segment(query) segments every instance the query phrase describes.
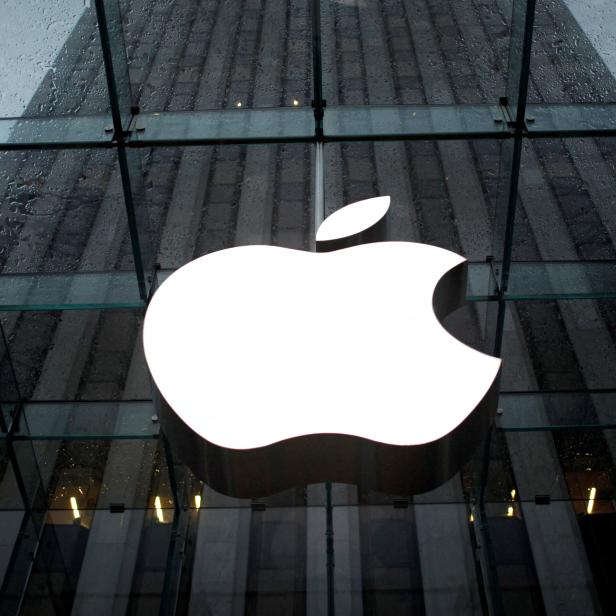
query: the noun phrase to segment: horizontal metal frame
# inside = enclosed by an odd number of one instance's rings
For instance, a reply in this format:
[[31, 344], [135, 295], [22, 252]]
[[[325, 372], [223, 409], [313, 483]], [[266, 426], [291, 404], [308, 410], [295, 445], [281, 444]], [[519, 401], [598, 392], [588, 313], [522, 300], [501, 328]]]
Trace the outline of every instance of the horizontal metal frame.
[[[308, 107], [291, 108], [229, 109], [201, 111], [139, 113], [133, 117], [124, 145], [132, 147], [309, 142], [408, 140], [487, 139], [506, 139], [514, 137], [515, 129], [509, 123], [500, 105], [367, 105], [363, 106], [332, 106], [325, 109], [322, 138], [316, 138], [313, 110]], [[110, 115], [81, 116], [76, 115], [40, 118], [0, 118], [0, 150], [88, 148], [108, 148], [117, 146]], [[528, 105], [523, 136], [527, 138], [616, 136], [616, 103], [608, 104]]]
[[[159, 431], [159, 425], [153, 400], [106, 400], [80, 401], [24, 401], [23, 413], [30, 431], [13, 431], [10, 437], [16, 440], [137, 440], [157, 438]], [[498, 405], [499, 411], [496, 421], [497, 428], [504, 431], [542, 431], [616, 429], [616, 389], [590, 390], [500, 392]], [[59, 415], [74, 416], [78, 414], [84, 418], [82, 422], [60, 422], [65, 427], [71, 425], [71, 430], [49, 431], [48, 415]], [[568, 417], [566, 413], [550, 422], [546, 421], [547, 416], [546, 409], [560, 405], [576, 411], [575, 416]], [[584, 409], [590, 409], [590, 404], [605, 411], [599, 421], [593, 412], [583, 413]], [[41, 429], [36, 428], [40, 419]]]
[[[140, 297], [133, 271], [112, 271], [108, 272], [71, 273], [9, 274], [0, 275], [0, 312], [121, 309], [143, 309], [146, 303]], [[507, 291], [500, 299], [507, 301], [531, 301], [616, 299], [616, 261], [557, 261], [553, 262], [513, 262], [511, 266], [510, 283]], [[467, 301], [478, 302], [497, 301], [500, 296], [490, 293], [490, 263], [472, 261], [469, 265], [469, 279], [467, 291]], [[163, 270], [158, 272], [159, 283], [171, 274], [173, 270]]]
[[[18, 429], [12, 431], [12, 439], [17, 440], [116, 440], [120, 439], [133, 440], [146, 440], [157, 437], [160, 430], [152, 400], [95, 401], [79, 400], [77, 401], [32, 401], [24, 403], [22, 411], [25, 422], [21, 421]], [[49, 415], [58, 420], [62, 415], [67, 420], [63, 422], [55, 422], [54, 425], [71, 426], [70, 430], [49, 427]], [[82, 418], [75, 422], [75, 417]], [[74, 420], [69, 422], [69, 417]]]
[[553, 104], [549, 105], [537, 104], [528, 104], [526, 108], [526, 122], [525, 132], [527, 137], [538, 138], [555, 136], [562, 137], [589, 137], [612, 136], [616, 135], [616, 103], [608, 104], [595, 103], [587, 104]]
[[413, 140], [504, 139], [512, 137], [513, 133], [506, 121], [504, 110], [498, 105], [440, 105], [376, 105], [354, 106], [333, 106], [326, 109], [323, 122], [324, 130], [324, 140], [332, 142], [368, 140], [372, 141]]
[[14, 118], [0, 118], [0, 149], [8, 150], [41, 149], [110, 148], [114, 146], [113, 135], [113, 127], [110, 115], [76, 116], [65, 116], [38, 118], [34, 117]]

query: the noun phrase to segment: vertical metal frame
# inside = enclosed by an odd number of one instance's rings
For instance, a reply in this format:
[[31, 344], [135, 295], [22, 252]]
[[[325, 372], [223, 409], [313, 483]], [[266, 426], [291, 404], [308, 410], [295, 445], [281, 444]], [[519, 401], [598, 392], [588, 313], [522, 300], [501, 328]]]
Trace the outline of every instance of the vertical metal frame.
[[[513, 0], [506, 94], [500, 101], [501, 109], [513, 134], [511, 139], [501, 141], [501, 154], [497, 192], [493, 223], [492, 262], [493, 279], [490, 285], [490, 292], [497, 296], [498, 302], [488, 302], [486, 318], [486, 351], [501, 356], [505, 319], [507, 307], [504, 296], [508, 286], [513, 244], [515, 219], [518, 196], [518, 186], [525, 127], [525, 122], [535, 9], [535, 0]], [[489, 611], [492, 616], [500, 616], [505, 613], [485, 506], [486, 490], [489, 468], [491, 445], [494, 429], [486, 440], [482, 453], [476, 489], [477, 515], [476, 527], [481, 547], [481, 568], [485, 576], [485, 583]]]
[[[4, 434], [9, 463], [13, 472], [15, 487], [21, 498], [25, 512], [29, 514], [44, 511], [46, 504], [43, 495], [43, 489], [41, 476], [34, 450], [30, 441], [20, 439], [20, 446], [15, 447], [15, 433], [28, 434], [28, 427], [24, 417], [24, 400], [20, 390], [13, 362], [4, 329], [0, 323], [0, 355], [3, 360], [2, 383], [2, 397], [0, 405], [0, 432]], [[38, 529], [41, 524], [34, 524]]]
[[159, 616], [174, 616], [178, 599], [182, 567], [184, 559], [186, 535], [188, 522], [188, 513], [186, 487], [187, 467], [173, 457], [172, 450], [166, 438], [161, 434], [161, 439], [169, 474], [169, 478], [174, 502], [174, 514], [171, 538], [167, 554], [167, 560], [163, 585], [161, 592], [161, 602]]
[[[518, 198], [518, 186], [525, 127], [525, 118], [535, 13], [536, 0], [514, 0], [512, 14], [512, 35], [510, 47], [507, 86], [507, 96], [502, 99], [503, 110], [513, 131], [513, 139], [502, 142], [501, 159], [493, 234], [494, 273], [498, 287], [496, 291], [500, 298], [498, 304], [498, 313], [493, 330], [487, 338], [491, 340], [493, 353], [500, 356], [506, 306], [502, 298], [508, 287], [513, 245], [515, 216]], [[516, 41], [521, 44], [521, 48], [515, 48]]]
[[0, 413], [0, 433], [8, 433], [11, 423], [11, 419], [16, 409], [22, 402], [22, 398], [8, 342], [3, 325], [0, 322], [0, 360], [1, 364], [0, 379], [0, 386], [2, 390]]
[[7, 431], [6, 440], [7, 455], [13, 476], [7, 480], [15, 483], [13, 487], [23, 502], [23, 517], [0, 590], [0, 614], [17, 615], [21, 609], [33, 568], [35, 558], [44, 527], [47, 509], [47, 502], [43, 483], [32, 441], [23, 438], [23, 433], [17, 441], [14, 436], [18, 431], [28, 433], [27, 425], [23, 416], [23, 401], [19, 400], [13, 405], [9, 425], [2, 421], [2, 430]]
[[[325, 217], [324, 194], [324, 141], [323, 124], [326, 102], [323, 96], [321, 30], [321, 0], [311, 0], [312, 61], [313, 75], [313, 98], [311, 104], [314, 110], [315, 130], [314, 187], [314, 238]], [[325, 534], [326, 572], [327, 616], [335, 616], [334, 553], [333, 508], [332, 499], [332, 484], [328, 481], [325, 485], [326, 499], [326, 530]]]
[[141, 158], [138, 150], [127, 148], [127, 142], [133, 117], [138, 111], [133, 102], [128, 70], [128, 62], [120, 9], [118, 0], [95, 0], [95, 4], [112, 115], [114, 136], [113, 144], [117, 149], [119, 167], [137, 280], [141, 298], [146, 301], [150, 293], [153, 276], [153, 256], [151, 248], [150, 225], [144, 195], [143, 180], [141, 174]]
[[311, 104], [314, 110], [315, 130], [315, 157], [314, 162], [315, 166], [314, 179], [314, 224], [315, 234], [325, 215], [324, 198], [324, 178], [323, 174], [324, 156], [323, 150], [324, 144], [323, 124], [326, 102], [323, 97], [322, 70], [321, 27], [321, 13], [320, 0], [311, 0], [311, 9], [312, 51], [313, 85], [313, 96]]

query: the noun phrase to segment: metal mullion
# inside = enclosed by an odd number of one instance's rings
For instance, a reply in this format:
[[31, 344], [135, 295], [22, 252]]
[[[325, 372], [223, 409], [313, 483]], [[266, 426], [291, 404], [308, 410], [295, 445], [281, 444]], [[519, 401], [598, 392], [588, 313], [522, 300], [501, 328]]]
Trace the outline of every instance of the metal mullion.
[[142, 255], [142, 243], [140, 239], [136, 213], [135, 200], [136, 191], [135, 191], [131, 181], [131, 175], [127, 155], [127, 149], [123, 144], [119, 144], [117, 150], [122, 185], [129, 230], [135, 269], [140, 296], [142, 300], [147, 301], [149, 293], [148, 285], [146, 283], [146, 275]]
[[[524, 24], [524, 31], [522, 43], [522, 50], [521, 63], [519, 75], [513, 77], [517, 87], [517, 98], [515, 101], [515, 114], [512, 114], [516, 131], [522, 132], [524, 128], [527, 99], [532, 44], [532, 40], [536, 7], [536, 0], [524, 0], [526, 5]], [[514, 0], [514, 2], [518, 2], [522, 0]], [[509, 80], [512, 75], [508, 75]], [[511, 27], [515, 27], [514, 23]]]
[[[508, 109], [512, 123], [518, 128], [523, 128], [530, 68], [530, 58], [535, 12], [535, 0], [512, 0], [512, 19], [507, 76], [506, 95], [500, 100]], [[519, 40], [519, 46], [515, 45]]]
[[[37, 528], [42, 528], [42, 525], [38, 526], [34, 520], [34, 514], [24, 512], [19, 532], [6, 571], [0, 590], [0, 613], [7, 616], [16, 616], [21, 613], [22, 606], [25, 599], [25, 592], [29, 583], [40, 543], [40, 532]], [[30, 532], [29, 523], [32, 523], [35, 533]]]
[[[124, 131], [119, 141], [109, 126], [109, 116], [105, 114], [90, 116], [63, 116], [59, 118], [0, 118], [0, 150], [69, 149], [96, 149], [116, 147], [121, 143], [130, 148], [197, 145], [287, 143], [315, 143], [315, 132], [297, 130], [297, 116], [281, 109], [280, 113], [289, 115], [288, 126], [294, 128], [295, 132], [275, 134], [258, 132], [240, 136], [236, 133], [227, 132], [218, 125], [218, 117], [231, 116], [235, 118], [263, 112], [263, 110], [237, 110], [169, 112], [163, 111], [139, 115], [140, 129]], [[575, 103], [566, 105], [534, 104], [526, 106], [526, 112], [532, 115], [519, 127], [524, 137], [529, 139], [591, 137], [616, 137], [616, 103], [597, 105]], [[322, 135], [322, 142], [364, 141], [492, 139], [503, 140], [512, 138], [516, 129], [506, 106], [499, 106], [506, 113], [501, 117], [495, 116], [484, 129], [459, 127], [448, 131], [444, 129], [431, 131], [427, 129], [411, 131], [393, 127], [388, 130], [344, 134], [337, 131]], [[406, 109], [422, 111], [445, 106], [441, 105], [397, 105], [392, 107], [402, 112]], [[337, 114], [353, 114], [353, 106], [339, 106], [330, 108]], [[576, 117], [564, 117], [561, 124], [548, 115], [558, 116], [562, 109], [563, 114]], [[383, 107], [366, 105], [361, 108], [366, 114]], [[192, 124], [196, 119], [203, 122], [202, 135]], [[497, 106], [485, 104], [472, 107], [497, 110]], [[447, 107], [463, 110], [469, 105], [452, 105]], [[154, 116], [157, 127], [154, 132], [149, 131]], [[511, 127], [497, 128], [509, 122]], [[315, 123], [316, 129], [323, 126]]]
[[[494, 220], [493, 250], [498, 270], [494, 271], [498, 301], [496, 311], [488, 305], [488, 313], [486, 321], [486, 341], [496, 356], [501, 356], [506, 310], [505, 293], [507, 289], [511, 260], [523, 138], [525, 131], [525, 119], [535, 7], [535, 0], [525, 0], [524, 27], [520, 50], [516, 48], [516, 29], [521, 26], [516, 20], [516, 14], [522, 0], [514, 0], [513, 9], [512, 37], [510, 41], [507, 93], [515, 95], [515, 100], [501, 99], [501, 103], [508, 118], [508, 126], [513, 129], [513, 143], [503, 142], [501, 150], [501, 162]], [[490, 447], [493, 429], [486, 441], [482, 455], [478, 491], [478, 511], [480, 516], [479, 533], [485, 549], [483, 562], [491, 614], [496, 615], [504, 614], [504, 610], [495, 559], [485, 507], [485, 497], [490, 459]], [[501, 206], [505, 206], [504, 228], [501, 236], [500, 220]], [[515, 109], [511, 110], [510, 103], [515, 103]], [[519, 68], [515, 63], [520, 58]]]
[[187, 497], [186, 490], [186, 468], [182, 463], [176, 464], [171, 447], [165, 436], [161, 434], [160, 438], [163, 447], [169, 475], [169, 480], [174, 502], [174, 516], [170, 543], [168, 548], [164, 579], [161, 594], [161, 604], [159, 612], [160, 616], [171, 616], [175, 613], [178, 597], [179, 586], [181, 579], [181, 570], [185, 551], [184, 546], [186, 538], [188, 516], [186, 504]]
[[311, 21], [312, 35], [312, 54], [313, 76], [313, 94], [312, 107], [314, 108], [315, 126], [315, 134], [318, 142], [323, 139], [323, 119], [326, 102], [323, 98], [322, 71], [321, 26], [320, 0], [312, 0], [311, 11], [312, 23]]
[[[129, 157], [139, 155], [135, 153], [128, 153], [126, 140], [129, 129], [133, 124], [135, 110], [132, 105], [132, 96], [128, 79], [128, 64], [119, 8], [115, 0], [95, 0], [96, 9], [113, 122], [114, 138], [112, 143], [117, 149], [119, 167], [136, 274], [140, 297], [145, 301], [148, 299], [149, 290], [146, 278], [146, 263], [144, 263], [144, 247], [148, 238], [144, 242], [140, 234], [147, 236], [150, 229], [139, 229], [137, 208], [145, 208], [145, 203], [138, 203], [143, 193], [136, 184], [142, 180], [137, 171], [130, 169]], [[114, 9], [112, 18], [114, 22], [110, 24], [106, 9], [107, 5]], [[110, 26], [114, 27], [117, 39], [112, 43], [110, 33]], [[120, 73], [124, 74], [124, 83], [119, 82]], [[118, 62], [114, 62], [114, 52]], [[128, 119], [123, 122], [124, 114]]]
[[[262, 144], [361, 141], [468, 140], [486, 139], [505, 140], [513, 138], [517, 130], [527, 139], [594, 137], [616, 137], [616, 104], [590, 105], [580, 103], [566, 105], [534, 104], [526, 106], [526, 112], [533, 115], [520, 125], [512, 121], [507, 106], [485, 105], [473, 105], [493, 112], [490, 119], [486, 113], [485, 128], [481, 122], [472, 127], [456, 126], [448, 130], [445, 124], [437, 128], [401, 127], [393, 126], [367, 132], [343, 133], [339, 131], [325, 132], [326, 128], [320, 120], [315, 120], [314, 129], [297, 127], [298, 115], [285, 110], [237, 110], [169, 112], [163, 111], [138, 115], [139, 127], [133, 130], [124, 130], [118, 140], [109, 124], [109, 116], [105, 114], [93, 116], [64, 116], [60, 118], [0, 118], [0, 150], [97, 149], [124, 146], [130, 149], [166, 146], [178, 146], [240, 144]], [[277, 120], [290, 129], [274, 134], [257, 130], [240, 136], [234, 128], [226, 129], [219, 124], [222, 120], [253, 116], [256, 123], [259, 114], [267, 114], [280, 111]], [[382, 112], [383, 107], [390, 107], [401, 113], [418, 113], [418, 117], [426, 111], [446, 107], [460, 111], [462, 118], [467, 105], [413, 105], [379, 106], [366, 105], [361, 107], [362, 113]], [[328, 117], [353, 115], [353, 106], [334, 106]], [[559, 112], [565, 114], [561, 124], [558, 118]], [[316, 131], [322, 136], [319, 140], [315, 135]]]
[[[498, 233], [498, 224], [501, 202], [506, 199], [504, 227], [502, 246], [494, 246], [499, 269], [497, 279], [500, 298], [493, 336], [493, 352], [497, 355], [501, 354], [506, 306], [504, 298], [508, 285], [513, 244], [515, 217], [518, 195], [518, 185], [520, 170], [523, 140], [525, 136], [525, 117], [531, 56], [532, 40], [535, 12], [535, 0], [525, 0], [524, 33], [522, 39], [521, 60], [518, 74], [508, 75], [509, 85], [517, 87], [514, 113], [508, 106], [511, 102], [505, 99], [504, 102], [512, 119], [510, 123], [513, 129], [513, 146], [504, 145], [504, 147], [512, 147], [511, 159], [508, 167], [500, 172], [507, 174], [503, 180], [505, 185], [498, 191], [495, 216], [495, 242], [501, 239]], [[514, 0], [513, 16], [516, 14], [516, 3], [523, 0]], [[510, 51], [510, 69], [512, 65], [511, 59], [516, 50]], [[514, 22], [512, 29], [517, 26]]]
[[324, 188], [323, 165], [323, 143], [324, 139], [323, 124], [326, 103], [323, 97], [321, 29], [320, 0], [312, 0], [311, 8], [312, 52], [313, 80], [313, 98], [311, 104], [314, 110], [315, 132], [316, 141], [314, 162], [315, 166], [314, 179], [314, 228], [315, 234], [324, 218]]
[[[20, 390], [18, 381], [7, 338], [2, 324], [0, 322], [0, 341], [4, 350], [4, 357], [8, 370], [8, 377], [10, 386], [13, 390], [9, 397], [5, 397], [6, 393], [4, 390], [2, 393], [2, 401], [18, 404], [21, 404], [23, 399]], [[6, 433], [10, 433], [13, 424], [8, 425], [2, 411], [0, 411], [0, 415], [2, 422], [2, 426], [1, 430]]]
[[123, 139], [124, 127], [122, 121], [122, 111], [120, 107], [119, 96], [117, 85], [117, 76], [113, 60], [113, 54], [110, 37], [105, 5], [105, 0], [95, 0], [95, 7], [96, 11], [104, 65], [109, 96], [114, 132], [114, 139], [118, 142]]

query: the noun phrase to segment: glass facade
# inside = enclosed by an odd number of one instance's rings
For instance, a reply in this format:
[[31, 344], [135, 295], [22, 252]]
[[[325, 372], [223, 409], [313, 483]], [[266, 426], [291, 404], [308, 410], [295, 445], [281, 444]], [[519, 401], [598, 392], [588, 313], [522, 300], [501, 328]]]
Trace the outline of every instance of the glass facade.
[[[4, 0], [0, 28], [0, 615], [232, 614], [411, 614], [570, 615], [615, 613], [616, 533], [616, 8], [596, 0], [51, 0]], [[313, 251], [315, 227], [344, 204], [378, 195], [392, 195], [389, 239], [421, 241], [458, 251], [469, 260], [468, 305], [447, 318], [446, 327], [467, 344], [503, 357], [499, 410], [489, 439], [457, 476], [431, 493], [411, 496], [367, 492], [342, 484], [310, 485], [254, 501], [223, 497], [196, 480], [161, 437], [141, 345], [141, 328], [147, 300], [166, 275], [196, 257], [226, 247], [259, 243]], [[316, 319], [329, 319], [337, 307], [326, 305]], [[315, 374], [306, 374], [306, 387], [315, 386]]]

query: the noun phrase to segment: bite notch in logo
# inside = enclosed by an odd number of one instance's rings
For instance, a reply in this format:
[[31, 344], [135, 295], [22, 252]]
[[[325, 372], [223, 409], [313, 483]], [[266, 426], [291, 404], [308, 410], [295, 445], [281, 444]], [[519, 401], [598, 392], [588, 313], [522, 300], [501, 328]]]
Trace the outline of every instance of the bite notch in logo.
[[316, 253], [269, 246], [243, 246], [218, 251], [196, 259], [173, 273], [153, 296], [144, 322], [144, 349], [155, 387], [162, 429], [179, 456], [197, 476], [218, 491], [237, 497], [263, 496], [296, 486], [326, 481], [351, 483], [391, 494], [413, 494], [430, 490], [450, 478], [469, 458], [487, 433], [496, 405], [500, 360], [471, 349], [449, 334], [439, 321], [466, 301], [467, 260], [451, 251], [419, 243], [382, 241], [390, 197], [380, 197], [348, 205], [327, 218], [318, 229]]

